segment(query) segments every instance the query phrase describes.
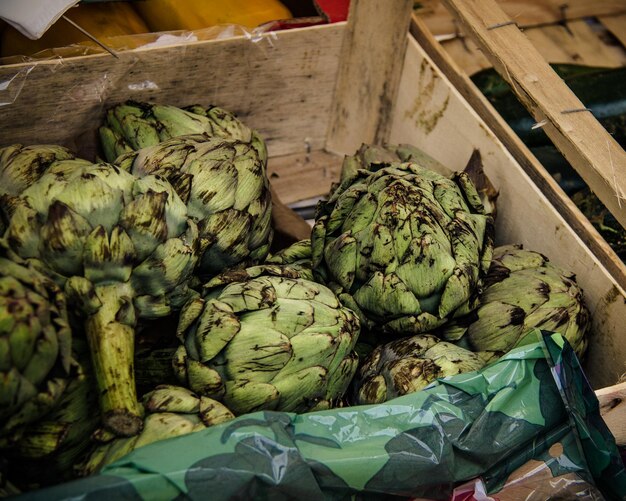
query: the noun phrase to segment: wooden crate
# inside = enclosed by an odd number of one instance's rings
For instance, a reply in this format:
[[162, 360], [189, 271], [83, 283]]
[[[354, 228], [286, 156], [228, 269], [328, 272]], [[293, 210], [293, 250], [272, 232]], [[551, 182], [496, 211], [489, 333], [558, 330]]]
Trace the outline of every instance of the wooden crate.
[[516, 93], [566, 158], [623, 225], [626, 221], [623, 184], [626, 174], [626, 155], [623, 150], [584, 107], [546, 63], [578, 63], [591, 66], [618, 67], [626, 64], [626, 0], [593, 1], [579, 0], [565, 4], [551, 0], [502, 0], [470, 3], [453, 0], [431, 0], [423, 3], [413, 16], [411, 31], [426, 51], [479, 114], [485, 120], [582, 239], [593, 251], [622, 286], [626, 289], [626, 266], [543, 167], [500, 117], [468, 77], [480, 69], [494, 66], [511, 85]]
[[[560, 0], [497, 0], [499, 7], [524, 33], [549, 63], [565, 63], [604, 67], [618, 67], [626, 65], [626, 3], [622, 0], [571, 0], [567, 2]], [[494, 65], [477, 44], [458, 18], [454, 16], [441, 0], [422, 0], [415, 13], [445, 50], [465, 73], [470, 75]]]
[[[50, 142], [69, 146], [91, 159], [96, 149], [95, 131], [106, 108], [128, 98], [181, 105], [213, 103], [235, 111], [247, 124], [258, 129], [268, 143], [270, 180], [276, 193], [288, 204], [327, 193], [332, 182], [337, 180], [343, 154], [352, 154], [362, 142], [412, 143], [453, 169], [463, 170], [474, 149], [480, 150], [486, 172], [499, 191], [496, 243], [518, 243], [547, 255], [555, 263], [576, 273], [594, 319], [586, 368], [593, 387], [611, 387], [626, 370], [626, 291], [560, 214], [501, 141], [414, 38], [398, 27], [408, 28], [413, 1], [396, 0], [392, 10], [385, 1], [353, 0], [349, 22], [267, 34], [253, 40], [243, 37], [123, 52], [117, 60], [105, 54], [0, 68], [0, 81], [22, 86], [13, 103], [3, 108], [0, 123], [1, 144]], [[606, 389], [607, 407], [619, 409], [610, 403], [618, 388]]]

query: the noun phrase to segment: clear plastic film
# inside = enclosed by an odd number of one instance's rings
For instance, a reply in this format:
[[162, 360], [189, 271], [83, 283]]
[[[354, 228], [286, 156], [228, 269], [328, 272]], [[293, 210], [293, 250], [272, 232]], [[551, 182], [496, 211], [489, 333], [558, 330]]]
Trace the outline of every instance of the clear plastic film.
[[382, 404], [335, 409], [298, 415], [279, 412], [257, 412], [193, 434], [144, 446], [103, 470], [99, 475], [28, 494], [25, 499], [82, 499], [94, 496], [136, 499], [321, 499], [388, 499], [391, 495], [414, 499], [453, 500], [560, 499], [624, 499], [626, 495], [626, 474], [613, 438], [599, 415], [598, 403], [571, 349], [560, 335], [536, 331], [525, 338], [525, 343], [496, 362], [478, 371], [439, 380], [425, 389]]
[[[47, 50], [32, 58], [19, 57], [5, 58], [0, 66], [0, 104], [5, 125], [4, 144], [38, 144], [44, 136], [45, 143], [65, 146], [83, 158], [95, 158], [98, 154], [96, 132], [101, 123], [101, 117], [110, 106], [129, 100], [144, 101], [154, 100], [183, 105], [216, 102], [215, 94], [221, 92], [220, 75], [225, 72], [232, 73], [225, 62], [233, 59], [221, 54], [222, 47], [212, 46], [209, 51], [215, 58], [214, 65], [203, 64], [207, 51], [205, 41], [226, 39], [238, 41], [227, 45], [238, 51], [241, 64], [236, 67], [243, 79], [254, 62], [260, 60], [274, 60], [275, 47], [280, 45], [270, 23], [252, 30], [236, 25], [224, 25], [202, 30], [152, 33], [102, 39], [119, 57], [114, 57], [93, 42], [87, 42], [68, 47]], [[256, 99], [253, 91], [245, 97], [252, 102]], [[223, 105], [232, 109], [236, 104], [227, 102]], [[194, 78], [184, 78], [192, 72]]]

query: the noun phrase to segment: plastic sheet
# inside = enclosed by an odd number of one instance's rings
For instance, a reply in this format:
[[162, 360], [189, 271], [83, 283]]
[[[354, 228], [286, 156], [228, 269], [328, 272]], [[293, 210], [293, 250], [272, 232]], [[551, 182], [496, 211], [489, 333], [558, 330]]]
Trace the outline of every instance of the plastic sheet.
[[101, 474], [25, 495], [26, 499], [91, 499], [95, 498], [136, 499], [345, 499], [388, 499], [391, 495], [417, 499], [485, 500], [490, 499], [626, 499], [626, 474], [612, 436], [600, 416], [598, 403], [572, 350], [560, 335], [536, 331], [525, 338], [524, 343], [496, 362], [478, 371], [439, 380], [425, 389], [379, 405], [352, 407], [298, 415], [278, 412], [256, 412], [203, 431], [145, 446], [106, 468]]

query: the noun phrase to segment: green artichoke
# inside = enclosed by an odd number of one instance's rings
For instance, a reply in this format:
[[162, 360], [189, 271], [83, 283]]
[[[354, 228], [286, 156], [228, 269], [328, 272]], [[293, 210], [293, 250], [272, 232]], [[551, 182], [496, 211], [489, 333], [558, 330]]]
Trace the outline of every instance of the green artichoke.
[[144, 396], [143, 401], [146, 413], [142, 432], [137, 436], [125, 438], [116, 437], [106, 433], [95, 434], [95, 440], [101, 443], [96, 445], [85, 462], [78, 467], [82, 476], [92, 474], [134, 450], [154, 442], [195, 432], [230, 420], [234, 418], [232, 412], [219, 402], [207, 397], [196, 395], [187, 389], [171, 385], [161, 385]]
[[196, 225], [187, 215], [186, 207], [169, 184], [154, 175], [139, 179], [107, 163], [77, 167], [67, 170], [52, 165], [45, 174], [22, 193], [12, 208], [5, 236], [10, 246], [22, 257], [30, 260], [43, 270], [47, 270], [64, 290], [69, 300], [83, 315], [99, 392], [104, 424], [121, 435], [132, 435], [140, 430], [142, 420], [135, 390], [133, 371], [134, 327], [138, 318], [160, 318], [181, 306], [189, 297], [188, 281], [196, 264], [199, 251]]
[[439, 339], [434, 335], [422, 334], [415, 336], [399, 339], [377, 347], [365, 357], [353, 381], [354, 397], [355, 404], [372, 404], [381, 403], [396, 397], [421, 390], [438, 378], [450, 376], [481, 369], [485, 364], [482, 359], [475, 353]]
[[315, 276], [335, 291], [345, 305], [358, 312], [365, 327], [403, 335], [427, 332], [456, 316], [468, 313], [475, 307], [483, 276], [489, 267], [493, 246], [493, 220], [484, 211], [478, 195], [467, 175], [458, 172], [449, 178], [414, 163], [393, 163], [370, 164], [368, 169], [355, 169], [333, 192], [328, 201], [319, 203], [312, 235], [312, 260]]
[[512, 349], [529, 330], [536, 328], [560, 333], [568, 340], [579, 357], [583, 356], [587, 347], [587, 333], [590, 326], [590, 314], [584, 303], [583, 293], [575, 281], [575, 276], [550, 263], [548, 258], [539, 253], [522, 249], [521, 246], [509, 245], [494, 248], [493, 261], [484, 282], [484, 290], [480, 297], [480, 305], [475, 311], [444, 326], [436, 333], [446, 340], [458, 343], [474, 351], [490, 352], [500, 356]]
[[446, 177], [451, 177], [454, 172], [418, 148], [408, 144], [393, 145], [389, 144], [383, 146], [363, 144], [355, 154], [344, 158], [341, 169], [340, 184], [350, 183], [353, 178], [358, 177], [360, 170], [376, 171], [393, 163], [405, 163], [409, 162], [418, 164], [422, 167], [436, 172]]
[[93, 377], [88, 366], [80, 365], [57, 404], [50, 412], [37, 421], [27, 426], [21, 438], [6, 454], [9, 461], [9, 476], [17, 484], [26, 488], [44, 485], [51, 485], [76, 477], [74, 467], [83, 457], [90, 447], [90, 438], [100, 424], [97, 393]]
[[268, 180], [265, 173], [266, 157], [264, 150], [262, 155], [249, 143], [231, 139], [209, 138], [203, 134], [177, 137], [120, 157], [117, 162], [121, 167], [141, 177], [150, 174], [158, 175], [168, 180], [188, 207], [189, 216], [197, 222], [201, 241], [206, 249], [200, 259], [198, 273], [207, 279], [230, 267], [254, 264], [263, 260], [267, 256], [272, 239], [271, 210], [272, 206]]
[[107, 111], [104, 125], [98, 129], [105, 157], [108, 162], [114, 162], [120, 155], [148, 147], [179, 136], [203, 134], [210, 138], [229, 139], [251, 144], [258, 152], [260, 157], [266, 157], [265, 144], [258, 134], [240, 121], [231, 113], [221, 108], [213, 106], [206, 108], [196, 105], [182, 109], [174, 106], [145, 103], [130, 100], [123, 104], [115, 106]]
[[59, 400], [70, 382], [74, 364], [71, 354], [71, 331], [68, 323], [65, 298], [58, 286], [51, 280], [13, 254], [4, 244], [0, 244], [0, 447], [8, 447], [20, 440], [25, 426], [37, 420], [52, 408]]
[[181, 312], [178, 332], [183, 344], [177, 352], [174, 365], [180, 380], [194, 391], [223, 401], [237, 415], [263, 409], [298, 412], [331, 407], [343, 395], [357, 367], [358, 359], [353, 349], [359, 334], [359, 320], [352, 311], [341, 306], [334, 294], [324, 286], [305, 279], [279, 275], [285, 271], [279, 264], [223, 274], [205, 285], [204, 297], [192, 299]]

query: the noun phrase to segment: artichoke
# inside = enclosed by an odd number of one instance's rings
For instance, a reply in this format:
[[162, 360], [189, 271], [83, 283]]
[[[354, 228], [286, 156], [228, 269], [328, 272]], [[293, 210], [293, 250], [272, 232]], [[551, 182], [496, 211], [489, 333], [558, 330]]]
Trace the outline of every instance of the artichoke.
[[484, 282], [485, 288], [480, 297], [480, 305], [475, 311], [444, 326], [436, 333], [448, 341], [455, 342], [474, 351], [490, 352], [500, 356], [512, 349], [529, 330], [536, 328], [560, 333], [567, 339], [579, 357], [583, 356], [587, 347], [587, 333], [590, 326], [590, 314], [584, 303], [583, 293], [576, 283], [574, 275], [563, 270], [549, 262], [548, 258], [537, 252], [525, 250], [520, 246], [508, 245], [494, 248], [493, 261]]
[[154, 146], [163, 141], [185, 135], [204, 134], [210, 138], [229, 139], [251, 144], [258, 152], [260, 157], [266, 157], [265, 144], [258, 134], [240, 121], [231, 113], [221, 108], [213, 106], [206, 108], [196, 105], [181, 109], [173, 106], [144, 103], [131, 100], [107, 110], [105, 123], [99, 130], [101, 142], [106, 160], [113, 163], [120, 155], [147, 147]]
[[100, 442], [90, 454], [86, 461], [79, 466], [80, 475], [89, 475], [97, 472], [102, 468], [138, 448], [154, 442], [198, 431], [233, 419], [234, 415], [222, 404], [210, 398], [196, 395], [187, 389], [171, 385], [161, 385], [144, 396], [143, 402], [146, 412], [143, 429], [138, 436], [124, 438], [116, 437], [106, 433], [95, 434], [95, 439]]
[[10, 477], [18, 484], [27, 488], [34, 486], [50, 485], [76, 477], [74, 467], [87, 451], [90, 445], [90, 437], [96, 430], [100, 422], [97, 410], [98, 404], [94, 381], [88, 366], [80, 364], [77, 368], [76, 374], [69, 383], [66, 390], [54, 408], [42, 418], [26, 427], [20, 440], [7, 452], [10, 468]]
[[485, 365], [483, 361], [477, 354], [448, 342], [443, 341], [432, 335], [422, 334], [415, 336], [399, 339], [377, 347], [365, 357], [354, 379], [354, 400], [356, 404], [372, 404], [381, 403], [396, 397], [421, 390], [437, 379], [480, 369]]
[[200, 238], [206, 250], [200, 258], [198, 273], [207, 279], [230, 267], [258, 263], [268, 255], [272, 235], [271, 216], [271, 195], [269, 189], [269, 182], [265, 173], [266, 155], [264, 149], [262, 155], [250, 144], [238, 140], [211, 138], [201, 134], [177, 137], [123, 156], [117, 160], [121, 167], [141, 177], [152, 173], [168, 179], [187, 206], [190, 215], [198, 224]]
[[451, 177], [454, 172], [418, 148], [408, 144], [393, 145], [389, 144], [383, 146], [363, 144], [355, 154], [344, 158], [341, 169], [340, 184], [349, 183], [351, 180], [359, 175], [359, 170], [363, 170], [374, 171], [387, 166], [393, 163], [404, 163], [409, 162], [418, 164], [422, 167], [436, 172], [446, 177]]
[[328, 201], [319, 203], [312, 235], [312, 263], [315, 276], [335, 291], [345, 305], [359, 313], [363, 325], [368, 328], [404, 335], [428, 332], [453, 317], [467, 313], [475, 307], [483, 276], [489, 267], [493, 246], [493, 219], [485, 213], [476, 190], [465, 173], [456, 173], [449, 179], [416, 163], [392, 163], [369, 164], [369, 169], [354, 169], [333, 192]]
[[40, 418], [58, 402], [69, 384], [74, 365], [71, 349], [71, 331], [68, 323], [65, 298], [58, 286], [51, 280], [13, 254], [5, 245], [1, 243], [0, 248], [0, 447], [8, 447], [20, 440], [25, 426]]
[[358, 359], [353, 349], [359, 334], [359, 320], [352, 311], [341, 306], [334, 294], [324, 286], [296, 276], [280, 276], [286, 270], [276, 265], [223, 274], [205, 285], [204, 297], [191, 299], [181, 312], [178, 334], [184, 344], [177, 351], [174, 366], [180, 380], [194, 391], [223, 401], [237, 415], [263, 409], [297, 412], [329, 408], [343, 395], [357, 367]]
[[138, 433], [142, 423], [133, 377], [134, 328], [137, 318], [160, 318], [181, 306], [188, 299], [189, 293], [187, 282], [197, 261], [198, 248], [196, 224], [187, 216], [187, 208], [168, 183], [152, 175], [139, 179], [111, 165], [99, 164], [76, 167], [68, 170], [52, 165], [44, 175], [23, 192], [14, 204], [5, 237], [15, 252], [50, 274], [64, 290], [69, 300], [83, 315], [99, 392], [101, 409], [105, 425], [123, 435]]

